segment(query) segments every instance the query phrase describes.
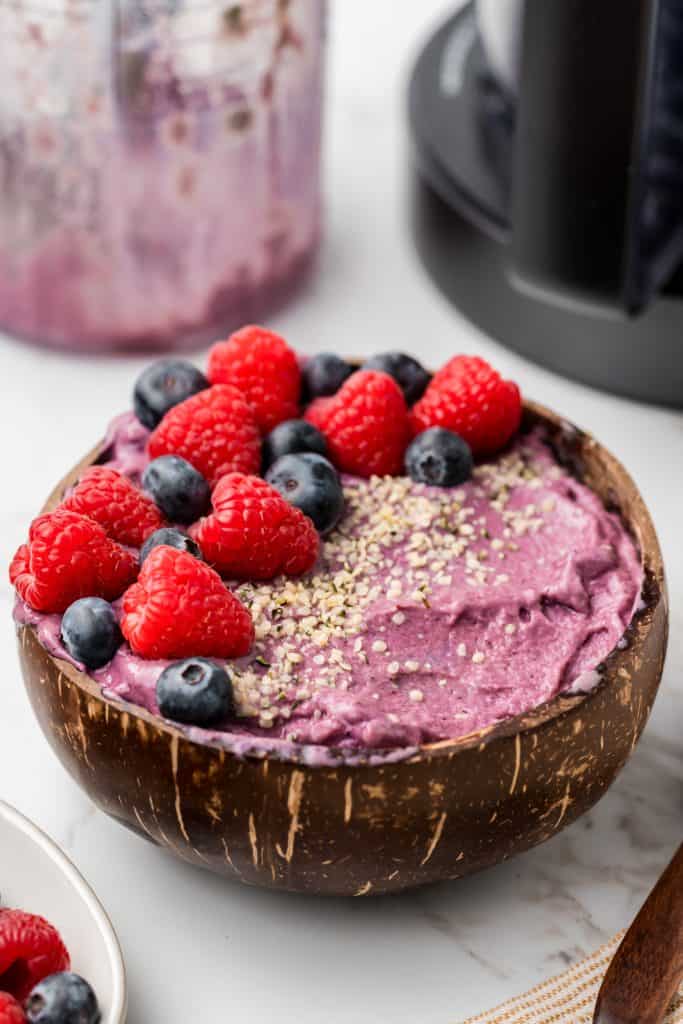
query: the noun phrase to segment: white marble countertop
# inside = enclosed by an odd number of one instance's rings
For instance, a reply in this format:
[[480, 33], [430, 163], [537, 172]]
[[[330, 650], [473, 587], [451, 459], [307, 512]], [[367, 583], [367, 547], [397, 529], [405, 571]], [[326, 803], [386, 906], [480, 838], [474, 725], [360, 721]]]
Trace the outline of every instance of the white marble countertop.
[[[409, 240], [405, 200], [404, 88], [410, 59], [424, 33], [445, 8], [442, 0], [397, 5], [393, 0], [345, 0], [334, 8], [327, 151], [328, 236], [320, 273], [305, 298], [274, 322], [298, 347], [360, 354], [393, 346], [414, 352], [433, 365], [457, 351], [482, 353], [519, 381], [526, 392], [590, 429], [620, 457], [637, 480], [654, 515], [667, 561], [672, 607], [672, 636], [664, 683], [645, 736], [616, 785], [594, 811], [544, 847], [475, 878], [394, 897], [363, 900], [296, 898], [241, 888], [181, 865], [95, 811], [53, 756], [34, 721], [20, 679], [10, 618], [11, 591], [0, 586], [0, 644], [5, 668], [0, 691], [0, 794], [45, 827], [75, 859], [110, 911], [122, 943], [130, 976], [130, 1024], [216, 1020], [305, 1024], [452, 1024], [537, 982], [598, 945], [627, 923], [681, 838], [683, 778], [683, 557], [680, 533], [683, 508], [683, 414], [619, 400], [560, 379], [521, 360], [480, 335], [445, 304], [420, 269]], [[5, 566], [50, 487], [100, 433], [108, 417], [126, 406], [139, 361], [62, 358], [0, 338], [0, 412], [4, 483], [0, 505], [0, 563]]]

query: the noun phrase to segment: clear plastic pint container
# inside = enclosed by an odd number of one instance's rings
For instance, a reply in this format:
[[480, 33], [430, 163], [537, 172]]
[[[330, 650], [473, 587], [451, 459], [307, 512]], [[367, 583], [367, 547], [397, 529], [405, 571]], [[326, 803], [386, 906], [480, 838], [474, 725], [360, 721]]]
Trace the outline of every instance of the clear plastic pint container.
[[202, 343], [233, 326], [259, 318], [288, 298], [312, 268], [320, 234], [320, 160], [325, 0], [244, 0], [240, 4], [209, 0], [0, 0], [0, 328], [47, 345], [90, 351], [180, 348]]

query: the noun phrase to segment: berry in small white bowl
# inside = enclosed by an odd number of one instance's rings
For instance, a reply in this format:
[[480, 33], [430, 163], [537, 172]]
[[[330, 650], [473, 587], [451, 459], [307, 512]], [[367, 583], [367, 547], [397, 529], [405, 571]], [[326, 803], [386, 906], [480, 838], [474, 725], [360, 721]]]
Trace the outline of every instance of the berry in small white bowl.
[[[0, 800], [0, 848], [2, 852], [2, 889], [0, 899], [0, 1023], [9, 1024], [71, 1024], [72, 1018], [89, 1024], [124, 1024], [126, 1017], [126, 981], [124, 964], [119, 944], [108, 916], [91, 888], [68, 858], [48, 836], [15, 809]], [[68, 1007], [81, 1013], [80, 1017], [69, 1016]]]

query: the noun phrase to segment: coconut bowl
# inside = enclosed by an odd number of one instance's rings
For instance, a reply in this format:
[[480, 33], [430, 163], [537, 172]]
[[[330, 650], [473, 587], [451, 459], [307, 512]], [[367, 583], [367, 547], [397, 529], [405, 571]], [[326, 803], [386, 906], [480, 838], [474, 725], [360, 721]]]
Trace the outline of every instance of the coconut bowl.
[[[458, 878], [500, 862], [545, 841], [590, 809], [605, 793], [629, 757], [645, 725], [660, 682], [667, 642], [668, 609], [662, 557], [650, 515], [633, 481], [616, 459], [593, 439], [543, 407], [528, 403], [525, 408], [525, 428], [542, 423], [560, 461], [620, 514], [639, 547], [645, 565], [644, 597], [624, 640], [600, 666], [600, 683], [586, 695], [560, 696], [533, 711], [468, 736], [421, 747], [413, 756], [400, 760], [327, 767], [271, 757], [240, 758], [220, 748], [191, 741], [181, 731], [136, 706], [106, 699], [93, 679], [44, 650], [31, 626], [18, 628], [20, 658], [27, 691], [41, 727], [64, 766], [101, 809], [137, 833], [188, 862], [248, 884], [300, 892], [366, 895], [396, 891], [426, 883]], [[55, 488], [44, 509], [54, 509], [64, 492], [101, 453], [101, 446], [93, 451]]]

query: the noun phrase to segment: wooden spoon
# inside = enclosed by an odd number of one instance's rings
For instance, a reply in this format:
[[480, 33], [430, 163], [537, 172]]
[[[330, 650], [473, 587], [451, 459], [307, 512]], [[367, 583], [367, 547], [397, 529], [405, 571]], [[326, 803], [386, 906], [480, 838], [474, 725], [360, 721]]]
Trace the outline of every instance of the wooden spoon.
[[683, 844], [648, 898], [618, 949], [609, 967], [598, 996], [593, 1024], [660, 1024], [683, 978]]

